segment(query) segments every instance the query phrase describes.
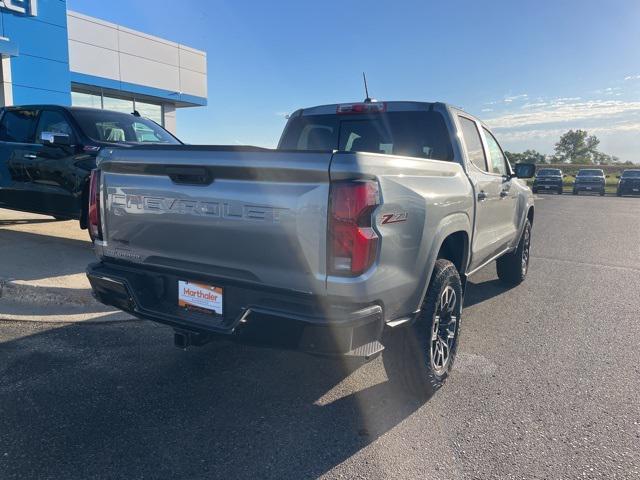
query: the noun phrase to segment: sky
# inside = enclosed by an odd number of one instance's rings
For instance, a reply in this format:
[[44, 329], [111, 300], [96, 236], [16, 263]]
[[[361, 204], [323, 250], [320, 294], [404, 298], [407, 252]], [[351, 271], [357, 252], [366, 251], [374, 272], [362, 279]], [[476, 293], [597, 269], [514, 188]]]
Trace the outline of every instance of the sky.
[[362, 72], [366, 71], [371, 95], [379, 100], [441, 101], [454, 104], [486, 121], [506, 150], [519, 152], [531, 148], [550, 154], [560, 135], [570, 129], [582, 128], [601, 139], [600, 151], [640, 163], [640, 0], [439, 1], [421, 0], [366, 1], [354, 0], [293, 1], [193, 0], [67, 0], [67, 8], [207, 51], [208, 59], [208, 107], [178, 110], [178, 136], [187, 143], [276, 145], [287, 115], [299, 107], [363, 100]]

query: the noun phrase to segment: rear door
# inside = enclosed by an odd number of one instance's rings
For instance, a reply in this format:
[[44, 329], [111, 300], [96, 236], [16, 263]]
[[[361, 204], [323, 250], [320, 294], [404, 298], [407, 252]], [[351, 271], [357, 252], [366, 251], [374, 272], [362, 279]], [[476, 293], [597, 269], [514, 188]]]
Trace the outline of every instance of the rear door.
[[38, 110], [28, 109], [11, 108], [6, 110], [0, 121], [0, 203], [10, 208], [31, 211], [40, 211], [38, 203], [32, 194], [32, 182], [30, 171], [37, 157], [37, 153], [40, 147], [35, 143], [34, 138]]
[[485, 148], [480, 132], [480, 125], [471, 118], [459, 115], [458, 120], [462, 134], [468, 162], [468, 174], [474, 189], [476, 197], [476, 206], [474, 230], [472, 242], [472, 255], [470, 270], [477, 268], [498, 253], [501, 247], [500, 243], [502, 223], [503, 207], [501, 193], [503, 189], [503, 177], [494, 174], [490, 171]]

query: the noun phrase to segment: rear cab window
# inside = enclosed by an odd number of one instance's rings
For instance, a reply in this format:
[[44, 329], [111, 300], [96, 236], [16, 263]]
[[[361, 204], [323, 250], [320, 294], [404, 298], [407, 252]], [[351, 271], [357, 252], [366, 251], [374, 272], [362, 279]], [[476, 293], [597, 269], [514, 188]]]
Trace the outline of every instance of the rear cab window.
[[537, 176], [561, 176], [562, 174], [561, 170], [557, 169], [542, 169], [537, 172]]
[[351, 152], [364, 152], [415, 157], [448, 161], [453, 161], [453, 150], [448, 129], [441, 113], [433, 111], [395, 111], [391, 112], [360, 115], [340, 115], [334, 114], [312, 115], [303, 115], [290, 119], [279, 145], [279, 149], [294, 150], [337, 150]]
[[604, 171], [599, 169], [581, 169], [583, 170], [579, 170], [578, 175], [579, 176], [604, 176]]
[[112, 143], [165, 144], [179, 144], [180, 142], [164, 129], [150, 120], [129, 114], [102, 110], [102, 111], [77, 109], [73, 111], [73, 115], [83, 132], [90, 138], [95, 141]]

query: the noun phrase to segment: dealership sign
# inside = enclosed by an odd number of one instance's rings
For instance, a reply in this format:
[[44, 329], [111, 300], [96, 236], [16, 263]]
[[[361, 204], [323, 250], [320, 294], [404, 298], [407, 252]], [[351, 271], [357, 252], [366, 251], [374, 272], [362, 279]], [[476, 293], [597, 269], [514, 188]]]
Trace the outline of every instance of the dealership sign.
[[24, 14], [32, 16], [37, 16], [37, 0], [0, 0], [0, 9], [4, 9], [15, 13]]

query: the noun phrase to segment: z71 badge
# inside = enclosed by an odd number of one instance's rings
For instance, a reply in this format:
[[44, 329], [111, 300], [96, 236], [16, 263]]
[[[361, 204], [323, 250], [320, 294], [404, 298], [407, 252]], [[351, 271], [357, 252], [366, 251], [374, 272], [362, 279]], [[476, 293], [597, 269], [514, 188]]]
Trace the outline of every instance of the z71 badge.
[[408, 212], [402, 212], [398, 213], [383, 214], [381, 218], [381, 224], [390, 224], [403, 222], [407, 221], [408, 216]]

